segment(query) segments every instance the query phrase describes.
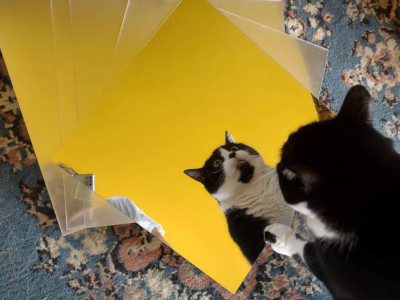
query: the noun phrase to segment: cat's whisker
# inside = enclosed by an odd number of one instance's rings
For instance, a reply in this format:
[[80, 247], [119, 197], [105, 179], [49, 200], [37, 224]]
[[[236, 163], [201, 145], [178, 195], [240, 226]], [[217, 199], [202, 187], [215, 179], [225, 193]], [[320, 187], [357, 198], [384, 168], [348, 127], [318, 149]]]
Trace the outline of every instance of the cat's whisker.
[[254, 175], [257, 175], [266, 171], [269, 170], [270, 170], [268, 173], [262, 175], [268, 175], [277, 171], [274, 169], [271, 170], [269, 169], [271, 168], [265, 168], [267, 169], [263, 169], [254, 173]]
[[[258, 182], [262, 180], [267, 177], [267, 176], [271, 174], [276, 173], [276, 170], [273, 170], [267, 173], [262, 175], [261, 177], [257, 178], [258, 179], [254, 182]], [[271, 180], [268, 184], [268, 185], [271, 184]]]
[[[258, 174], [262, 173], [268, 170], [270, 170], [270, 168], [264, 168], [254, 173], [255, 175]], [[272, 171], [274, 171], [273, 169]]]
[[218, 179], [218, 185], [220, 185], [221, 184], [225, 177], [225, 176], [222, 172]]

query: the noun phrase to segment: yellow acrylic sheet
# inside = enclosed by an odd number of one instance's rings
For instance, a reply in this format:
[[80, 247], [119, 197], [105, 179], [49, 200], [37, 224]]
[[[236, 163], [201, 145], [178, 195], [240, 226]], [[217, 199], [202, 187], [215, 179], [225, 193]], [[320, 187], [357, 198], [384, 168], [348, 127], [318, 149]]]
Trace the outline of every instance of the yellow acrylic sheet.
[[77, 134], [64, 145], [54, 158], [55, 163], [64, 163], [80, 173], [95, 173], [97, 193], [105, 198], [117, 195], [129, 197], [145, 212], [164, 227], [167, 240], [175, 250], [230, 291], [235, 292], [248, 272], [250, 267], [229, 235], [224, 217], [215, 200], [198, 184], [183, 174], [183, 169], [200, 167], [215, 148], [223, 143], [225, 129], [231, 131], [237, 139], [259, 150], [267, 164], [274, 166], [279, 158], [279, 150], [289, 133], [301, 125], [316, 119], [316, 115], [310, 94], [279, 65], [220, 14], [203, 0], [184, 0], [153, 38], [134, 63], [128, 66], [126, 73], [93, 109], [90, 116], [80, 126]]
[[[90, 112], [96, 100], [99, 101], [104, 91], [104, 83], [108, 75], [119, 32], [121, 28], [127, 5], [127, 0], [110, 1], [106, 0], [92, 1], [88, 0], [78, 4], [76, 0], [50, 0], [54, 49], [54, 59], [56, 71], [60, 126], [61, 144], [78, 128], [79, 124]], [[85, 189], [84, 185], [64, 174], [63, 180], [70, 183], [64, 186], [65, 204], [65, 211], [66, 233], [89, 227], [101, 226], [103, 221], [114, 215], [114, 211], [110, 209], [110, 214], [105, 218], [103, 213], [109, 205], [102, 198], [86, 189], [87, 197], [83, 199], [79, 197], [76, 188]], [[97, 211], [95, 207], [102, 208]]]
[[105, 90], [109, 89], [114, 86], [117, 81], [125, 73], [127, 69], [133, 62], [142, 49], [162, 25], [169, 16], [179, 4], [182, 0], [128, 0], [124, 18], [118, 36], [118, 42], [115, 47], [115, 50], [113, 54], [111, 67], [104, 86]]
[[112, 56], [115, 51], [115, 49], [127, 6], [128, 0], [69, 0], [72, 40], [73, 46], [74, 68], [77, 100], [78, 104], [78, 119], [80, 123], [91, 113], [93, 105], [97, 105], [104, 92], [104, 88], [112, 61]]
[[[64, 235], [86, 227], [79, 227], [72, 229], [67, 228], [66, 216], [65, 195], [70, 195], [69, 203], [73, 202], [82, 203], [81, 195], [85, 193], [76, 194], [77, 190], [82, 191], [86, 190], [86, 195], [90, 194], [90, 200], [84, 207], [94, 212], [86, 215], [92, 218], [84, 223], [91, 227], [117, 224], [132, 223], [131, 219], [127, 217], [67, 174], [50, 160], [62, 144], [63, 137], [69, 129], [65, 124], [74, 124], [60, 118], [60, 104], [67, 104], [69, 90], [58, 89], [57, 84], [58, 77], [56, 71], [51, 12], [51, 3], [47, 0], [2, 0], [0, 4], [0, 44], [7, 66], [35, 151], [55, 212], [60, 229]], [[74, 79], [65, 77], [66, 82], [71, 83]]]
[[[71, 67], [67, 62], [72, 56], [68, 54], [68, 38], [66, 44], [60, 44], [60, 31], [68, 36], [71, 30], [62, 25], [62, 21], [68, 23], [68, 19], [52, 19], [54, 28], [53, 33], [56, 50], [57, 71], [61, 70], [59, 63], [63, 58], [67, 58], [63, 68], [67, 71], [64, 76], [54, 70], [54, 54], [49, 43], [51, 34], [49, 12], [57, 14], [57, 5], [52, 1], [52, 8], [47, 1], [28, 1], [15, 0], [2, 2], [0, 40], [7, 63], [35, 148], [57, 216], [62, 234], [67, 234], [82, 228], [109, 225], [120, 223], [130, 223], [130, 219], [125, 217], [104, 202], [105, 201], [56, 167], [48, 161], [49, 156], [61, 145], [61, 140], [67, 137], [64, 132], [71, 134], [72, 131], [68, 124], [68, 114], [74, 115], [71, 111], [64, 115], [64, 108], [68, 111], [71, 92], [75, 78], [66, 74], [71, 74]], [[247, 18], [258, 17], [248, 9], [227, 7], [221, 0], [218, 5], [220, 12], [233, 15], [245, 24], [262, 25], [262, 19], [251, 20]], [[70, 229], [66, 228], [64, 205], [68, 202], [71, 206], [71, 200], [81, 200], [83, 209], [78, 217], [84, 215], [84, 220], [78, 220], [77, 226]], [[295, 39], [291, 39], [307, 48], [306, 52], [297, 47], [285, 50], [302, 61], [301, 54], [319, 48]], [[127, 47], [121, 47], [122, 42], [115, 47], [112, 69], [121, 70], [126, 67], [118, 54]], [[257, 39], [251, 36], [251, 30], [257, 31], [256, 37], [272, 31], [264, 26], [260, 32], [260, 26], [251, 27], [239, 26], [241, 30], [251, 37], [257, 44]], [[202, 269], [232, 291], [239, 285], [234, 281], [227, 285], [217, 278], [220, 274], [211, 274], [203, 267]], [[275, 40], [278, 45], [291, 37], [282, 35]], [[153, 25], [153, 33], [164, 20], [157, 20]], [[123, 22], [127, 20], [130, 7], [128, 3]], [[110, 78], [116, 80], [118, 72], [110, 72]], [[290, 72], [292, 67], [281, 60], [280, 62]], [[308, 62], [307, 76], [314, 65]], [[119, 42], [123, 40], [122, 27], [119, 36]], [[130, 26], [124, 26], [124, 30], [129, 34]], [[35, 9], [36, 14], [27, 16], [31, 10]], [[271, 132], [264, 132], [266, 138], [271, 137]], [[26, 44], [27, 48], [18, 47], [22, 43]], [[65, 86], [60, 87], [59, 82], [65, 82]], [[327, 54], [322, 49], [318, 49], [320, 53]], [[164, 12], [160, 15], [167, 16], [169, 12]], [[22, 62], [29, 61], [28, 67]], [[225, 275], [232, 271], [227, 268]], [[269, 51], [259, 43], [264, 51]], [[101, 89], [107, 89], [107, 85], [103, 85]], [[315, 77], [321, 78], [322, 72]], [[66, 195], [65, 201], [59, 201]], [[134, 60], [127, 55], [127, 59]], [[169, 4], [170, 10], [174, 7]], [[110, 35], [110, 40], [115, 37]], [[57, 103], [56, 99], [62, 99]], [[233, 277], [238, 278], [234, 273]], [[227, 280], [231, 279], [228, 275]]]
[[[51, 0], [51, 14], [55, 54], [55, 60], [60, 120], [61, 143], [67, 139], [79, 126], [80, 121], [89, 113], [95, 101], [98, 106], [102, 94], [124, 70], [134, 59], [140, 51], [178, 4], [179, 0], [130, 0], [113, 1], [105, 0], [87, 1], [81, 5], [74, 0]], [[110, 225], [106, 222], [102, 224], [98, 224], [105, 220], [100, 213], [101, 219], [97, 219], [92, 207], [93, 197], [100, 200], [98, 196], [86, 191], [87, 198], [80, 201], [68, 201], [68, 195], [73, 195], [72, 189], [80, 184], [69, 178], [73, 186], [64, 188], [70, 192], [66, 194], [65, 208], [66, 226], [68, 232], [93, 226]], [[125, 38], [126, 32], [130, 34], [129, 39]]]
[[[125, 0], [113, 1], [105, 0], [87, 1], [80, 5], [74, 0], [50, 0], [51, 8], [58, 93], [60, 112], [61, 137], [64, 141], [78, 126], [81, 119], [89, 112], [94, 101], [99, 101], [103, 92], [111, 87], [122, 75], [162, 24], [180, 2], [180, 0]], [[259, 22], [270, 27], [284, 31], [283, 13], [280, 1], [271, 1], [215, 0], [211, 3], [216, 7]], [[120, 31], [115, 30], [120, 26]]]
[[[57, 79], [57, 85], [60, 110], [60, 129], [62, 141], [66, 140], [71, 132], [75, 131], [82, 116], [87, 114], [94, 101], [99, 105], [99, 93], [110, 88], [134, 60], [140, 51], [175, 8], [181, 0], [128, 0], [122, 21], [123, 1], [111, 2], [107, 0], [89, 1], [83, 5], [78, 5], [72, 0], [51, 0], [51, 7]], [[253, 19], [271, 27], [283, 31], [284, 26], [280, 1], [270, 1], [214, 0], [212, 4], [225, 12], [229, 10], [244, 17]], [[91, 216], [89, 197], [89, 203], [65, 200], [67, 230], [74, 230], [93, 226], [95, 220]], [[100, 24], [101, 30], [95, 31], [96, 23]], [[119, 34], [116, 29], [120, 22], [121, 26]], [[78, 38], [73, 34], [74, 30], [79, 33]], [[111, 59], [111, 49], [115, 49]], [[108, 26], [103, 25], [105, 19]], [[283, 38], [291, 38], [283, 34]], [[79, 77], [79, 84], [75, 85]], [[82, 87], [91, 87], [82, 90]], [[85, 20], [80, 20], [79, 16]], [[102, 66], [101, 61], [105, 62]], [[113, 44], [118, 41], [117, 45]]]
[[[126, 66], [131, 64], [137, 55], [178, 4], [181, 0], [125, 0], [111, 1], [107, 0], [85, 1], [80, 2], [75, 0], [50, 0], [57, 79], [57, 86], [61, 117], [61, 128], [62, 140], [66, 140], [71, 132], [75, 131], [79, 124], [91, 110], [94, 100], [98, 104], [105, 90], [123, 73]], [[129, 38], [125, 38], [128, 31], [130, 35]]]
[[[302, 40], [296, 39], [284, 34], [279, 31], [226, 10], [218, 9], [221, 13], [260, 47], [272, 58], [277, 62], [299, 82], [306, 88], [317, 98], [319, 97], [320, 89], [322, 83], [327, 57], [327, 50], [321, 47], [316, 46]], [[269, 41], [280, 41], [273, 43]]]

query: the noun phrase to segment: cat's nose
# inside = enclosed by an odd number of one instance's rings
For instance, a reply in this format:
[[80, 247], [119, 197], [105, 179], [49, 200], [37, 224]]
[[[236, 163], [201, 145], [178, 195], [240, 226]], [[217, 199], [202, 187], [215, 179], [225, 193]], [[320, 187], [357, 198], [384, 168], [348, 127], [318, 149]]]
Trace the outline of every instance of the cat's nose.
[[235, 158], [236, 156], [236, 152], [233, 152], [229, 154], [229, 158]]

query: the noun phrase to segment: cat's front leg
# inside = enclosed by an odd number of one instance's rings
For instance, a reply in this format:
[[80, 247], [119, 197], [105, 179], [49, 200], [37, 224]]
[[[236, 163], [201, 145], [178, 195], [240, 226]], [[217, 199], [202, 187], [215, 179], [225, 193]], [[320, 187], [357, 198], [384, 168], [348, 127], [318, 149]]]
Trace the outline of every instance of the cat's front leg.
[[278, 253], [283, 255], [292, 256], [298, 254], [303, 260], [304, 247], [307, 242], [297, 238], [293, 229], [285, 225], [276, 223], [271, 225], [267, 226], [264, 231], [264, 238], [266, 243], [270, 243], [273, 250]]

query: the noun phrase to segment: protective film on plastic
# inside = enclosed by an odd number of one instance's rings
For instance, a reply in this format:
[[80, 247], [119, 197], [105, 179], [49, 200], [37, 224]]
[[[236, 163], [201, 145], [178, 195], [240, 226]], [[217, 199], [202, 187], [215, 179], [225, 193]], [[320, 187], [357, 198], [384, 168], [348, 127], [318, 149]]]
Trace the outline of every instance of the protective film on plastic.
[[111, 88], [133, 62], [141, 51], [169, 16], [179, 4], [182, 0], [128, 0], [128, 3], [118, 38], [118, 42], [115, 48], [112, 63], [107, 81], [106, 88]]
[[[110, 2], [96, 1], [96, 8], [93, 8], [94, 3], [89, 1], [76, 8], [76, 3], [69, 0], [51, 0], [51, 13], [57, 82], [57, 93], [59, 108], [61, 143], [67, 140], [71, 133], [78, 129], [80, 115], [90, 113], [87, 107], [88, 99], [94, 103], [99, 94], [105, 88], [101, 84], [108, 72], [107, 65], [99, 63], [106, 68], [93, 67], [90, 63], [97, 63], [93, 54], [90, 58], [84, 58], [86, 65], [79, 64], [86, 48], [92, 46], [81, 43], [90, 34], [92, 39], [87, 42], [92, 43], [94, 47], [100, 47], [103, 51], [96, 52], [106, 63], [112, 60], [112, 52], [115, 47], [116, 37], [122, 22], [122, 16], [126, 8], [121, 1]], [[66, 228], [69, 232], [91, 227], [133, 222], [118, 212], [103, 199], [78, 181], [62, 169], [60, 179], [64, 188], [64, 204]], [[97, 44], [93, 41], [99, 40], [97, 36], [93, 36], [93, 26], [97, 26], [97, 22], [104, 23], [105, 16], [104, 11], [106, 7], [111, 16], [104, 26], [111, 31], [103, 30], [104, 38], [102, 45]], [[77, 76], [81, 78], [80, 82], [92, 84], [91, 89], [82, 92], [77, 87]], [[84, 24], [86, 18], [89, 10], [94, 14], [95, 23], [90, 22]], [[90, 83], [84, 80], [88, 69], [93, 70]], [[81, 26], [78, 37], [73, 34], [77, 27]], [[102, 217], [107, 209], [109, 218]], [[105, 49], [109, 51], [110, 57], [106, 56]], [[78, 196], [77, 191], [86, 191]], [[75, 13], [72, 17], [71, 9]], [[104, 74], [99, 71], [103, 70]], [[76, 43], [80, 44], [76, 47]]]
[[[54, 50], [54, 58], [56, 71], [57, 87], [57, 98], [59, 106], [60, 131], [61, 137], [61, 144], [67, 140], [70, 135], [78, 129], [79, 123], [79, 111], [82, 106], [78, 101], [78, 92], [76, 86], [75, 52], [80, 53], [79, 50], [75, 51], [74, 46], [74, 42], [77, 38], [73, 36], [72, 23], [74, 21], [70, 13], [70, 6], [73, 4], [68, 0], [50, 0]], [[64, 188], [64, 205], [66, 226], [67, 230], [77, 230], [86, 228], [88, 218], [85, 216], [90, 213], [88, 210], [93, 208], [88, 204], [91, 202], [91, 192], [88, 188], [87, 199], [85, 200], [76, 199], [74, 189], [78, 189], [79, 183], [74, 178], [67, 180], [72, 174], [61, 169], [60, 182]], [[95, 74], [93, 78], [101, 78], [101, 74]], [[112, 57], [104, 57], [104, 61], [109, 61]]]
[[[131, 223], [132, 221], [90, 190], [85, 193], [85, 207], [89, 202], [93, 212], [93, 220], [86, 221], [78, 226], [69, 228], [66, 217], [68, 212], [65, 201], [73, 203], [76, 195], [76, 189], [73, 198], [69, 199], [65, 198], [66, 193], [71, 189], [65, 182], [74, 187], [78, 187], [76, 180], [52, 162], [51, 158], [62, 144], [62, 140], [68, 133], [69, 125], [74, 123], [63, 123], [60, 117], [61, 111], [62, 98], [68, 96], [58, 89], [57, 81], [61, 78], [56, 73], [56, 61], [61, 61], [62, 56], [55, 59], [53, 39], [54, 34], [53, 30], [52, 7], [49, 0], [6, 0], [0, 2], [0, 42], [10, 76], [34, 147], [36, 156], [39, 163], [56, 216], [62, 234], [69, 234], [84, 228], [116, 224]], [[82, 195], [77, 201], [82, 204]], [[57, 27], [56, 30], [62, 30], [62, 27]], [[69, 109], [63, 113], [70, 113]]]
[[67, 225], [69, 230], [76, 230], [84, 228], [88, 228], [119, 224], [131, 223], [133, 220], [121, 212], [87, 187], [73, 178], [70, 174], [63, 172], [63, 182], [65, 189], [65, 198], [68, 202], [66, 206], [66, 213]]
[[67, 232], [65, 218], [63, 184], [57, 180], [57, 172], [53, 172], [51, 156], [61, 145], [58, 114], [59, 109], [57, 101], [55, 101], [57, 93], [56, 88], [55, 67], [52, 63], [53, 50], [49, 0], [6, 0], [0, 2], [0, 42], [2, 50], [13, 85], [15, 91], [18, 98], [19, 105], [23, 113], [25, 122], [28, 128], [30, 137], [35, 148], [35, 153], [45, 179], [58, 222], [62, 232]]
[[69, 7], [70, 21], [73, 50], [75, 82], [78, 107], [78, 120], [80, 124], [98, 104], [104, 92], [110, 70], [112, 59], [126, 12], [127, 8], [128, 0], [69, 0]]
[[[194, 162], [220, 142], [227, 127], [239, 136], [246, 137], [246, 141], [261, 151], [270, 161], [279, 155], [277, 150], [287, 136], [274, 129], [274, 137], [262, 139], [256, 139], [262, 132], [254, 133], [261, 128], [286, 128], [277, 124], [298, 122], [291, 128], [312, 120], [315, 113], [310, 94], [303, 88], [275, 62], [219, 13], [204, 1], [189, 0], [182, 3], [144, 49], [131, 65], [126, 64], [129, 69], [107, 95], [108, 106], [102, 111], [80, 127], [79, 137], [54, 157], [55, 161], [69, 165], [81, 173], [96, 173], [97, 192], [104, 197], [122, 195], [134, 200], [140, 208], [165, 228], [167, 240], [175, 250], [230, 290], [235, 291], [251, 267], [235, 247], [224, 242], [234, 243], [226, 233], [223, 216], [214, 206], [215, 202], [203, 198], [182, 171], [186, 167], [200, 165], [200, 161]], [[275, 112], [276, 107], [281, 105], [295, 114], [273, 113], [270, 124], [262, 123], [266, 117], [262, 112]], [[230, 117], [240, 113], [253, 117], [245, 128]], [[275, 87], [294, 85], [290, 95], [279, 88], [264, 90], [269, 84]], [[216, 253], [208, 241], [218, 241], [222, 244], [220, 253]], [[204, 228], [202, 213], [207, 212], [208, 219], [213, 228]], [[241, 104], [243, 99], [252, 99], [245, 109]], [[199, 212], [197, 217], [187, 213], [188, 207], [193, 212]], [[204, 123], [210, 125], [197, 128], [197, 124]], [[130, 158], [115, 153], [129, 153]], [[255, 117], [256, 112], [262, 114], [262, 118]], [[195, 249], [203, 249], [201, 256]], [[211, 123], [218, 127], [210, 130]], [[228, 111], [223, 107], [229, 107], [229, 115], [224, 114]], [[130, 37], [128, 27], [125, 37]], [[307, 112], [301, 109], [303, 105], [307, 107]], [[189, 149], [183, 155], [181, 149]], [[295, 95], [298, 101], [291, 101]], [[302, 120], [295, 119], [301, 114]], [[176, 129], [173, 124], [181, 124]], [[187, 110], [188, 106], [197, 108]], [[197, 224], [201, 224], [200, 232]]]
[[[84, 121], [94, 108], [100, 105], [101, 95], [124, 71], [125, 65], [133, 60], [177, 5], [179, 1], [174, 0], [156, 1], [152, 0], [106, 1], [87, 1], [82, 4], [72, 0], [51, 0], [51, 8], [57, 80], [58, 101], [60, 108], [60, 125], [61, 143], [77, 130], [80, 122]], [[100, 206], [90, 206], [89, 203], [95, 199], [100, 203], [101, 197], [91, 195], [91, 191], [87, 189], [87, 200], [79, 202], [79, 198], [74, 197], [74, 189], [83, 186], [64, 176], [65, 194], [65, 208], [66, 226], [68, 230], [75, 230], [90, 227], [97, 222], [98, 226], [110, 225], [105, 218], [96, 221], [97, 211]], [[126, 35], [127, 29], [130, 35]]]
[[[64, 80], [59, 74], [55, 76], [54, 54], [49, 42], [55, 34], [55, 38], [60, 38], [59, 33], [64, 27], [58, 23], [58, 19], [51, 20], [49, 3], [46, 1], [30, 0], [30, 5], [26, 5], [22, 14], [17, 16], [11, 23], [24, 21], [23, 28], [16, 26], [18, 35], [13, 35], [11, 43], [12, 47], [8, 47], [4, 52], [22, 108], [38, 157], [63, 234], [67, 234], [85, 228], [133, 222], [111, 207], [100, 197], [85, 186], [78, 182], [63, 170], [50, 162], [50, 158], [54, 152], [61, 144], [65, 132], [68, 137], [68, 130], [64, 130], [62, 124], [67, 124], [65, 128], [68, 129], [68, 122], [63, 123], [60, 117], [60, 107], [64, 107], [63, 100], [59, 101], [62, 88], [57, 88], [57, 83]], [[119, 74], [124, 73], [125, 64], [130, 65], [125, 59], [123, 53], [125, 46], [121, 46], [125, 39], [124, 34], [124, 25], [118, 32], [118, 42], [113, 54], [115, 64], [101, 67], [106, 71], [97, 73], [95, 69], [89, 71], [86, 76], [94, 72], [96, 82], [93, 94], [86, 91], [92, 100], [97, 105], [95, 94], [99, 95], [106, 85], [107, 80], [101, 84], [101, 78], [107, 78], [107, 69], [112, 71], [108, 73], [111, 78], [118, 78]], [[80, 62], [99, 48], [82, 49], [80, 44], [75, 48], [77, 38], [75, 34], [79, 28], [80, 16], [87, 14], [88, 22], [92, 13], [88, 8], [85, 14], [81, 13], [71, 15], [70, 20], [72, 27], [71, 33], [65, 32], [65, 37], [72, 37], [72, 44], [64, 44], [68, 47], [60, 50], [65, 52], [69, 46], [73, 48], [74, 53], [69, 57], [74, 59], [74, 66], [81, 67]], [[220, 13], [224, 8], [224, 13], [233, 15], [238, 18], [257, 25], [257, 27], [266, 28], [266, 26], [250, 20], [248, 16], [239, 11], [230, 12], [225, 7], [219, 9]], [[6, 10], [0, 12], [0, 14], [5, 14], [0, 22], [4, 22], [7, 26], [1, 26], [1, 30], [10, 25], [10, 18], [7, 18], [7, 13], [13, 15], [15, 11]], [[40, 82], [32, 92], [26, 78], [31, 81], [43, 75]], [[126, 6], [121, 22], [128, 25], [128, 17], [129, 6]], [[112, 15], [117, 21], [121, 16], [122, 6], [118, 1], [118, 13]], [[161, 23], [153, 22], [153, 29], [146, 31], [151, 33], [148, 38], [157, 30]], [[60, 65], [63, 55], [61, 51], [55, 57], [56, 64]], [[33, 11], [37, 12], [35, 16], [25, 22], [25, 15]], [[25, 68], [27, 66], [16, 61], [30, 61], [28, 73]], [[23, 41], [29, 51], [17, 49]], [[17, 70], [21, 70], [26, 77], [14, 76]], [[252, 31], [251, 26], [239, 26], [240, 29]], [[49, 24], [55, 24], [53, 34], [48, 29]], [[67, 4], [74, 9], [78, 6], [73, 1]], [[31, 34], [32, 39], [25, 43], [24, 37]], [[80, 91], [75, 106], [79, 108], [79, 97], [83, 98]], [[130, 56], [126, 56], [129, 61], [134, 61], [136, 54]], [[20, 3], [25, 5], [26, 1], [14, 0], [14, 5]], [[7, 40], [2, 39], [0, 44], [7, 44]], [[105, 48], [109, 49], [107, 56], [111, 51], [111, 44]], [[16, 58], [9, 63], [9, 56]], [[53, 13], [57, 11], [53, 1]], [[40, 53], [45, 47], [48, 53]], [[111, 37], [117, 30], [113, 27]], [[63, 41], [57, 41], [56, 44], [62, 45]], [[43, 68], [44, 74], [37, 74]], [[74, 69], [80, 75], [84, 72]], [[43, 90], [48, 93], [43, 98]], [[77, 76], [74, 80], [81, 83]], [[13, 43], [17, 37], [19, 43]], [[61, 96], [68, 100], [68, 95]], [[169, 16], [167, 11], [163, 16]], [[142, 42], [148, 39], [143, 37]], [[43, 142], [48, 139], [52, 140], [48, 142]], [[70, 222], [65, 221], [67, 216]], [[27, 30], [25, 26], [32, 27]], [[93, 44], [86, 43], [88, 47]], [[143, 46], [140, 42], [138, 48]], [[37, 8], [36, 3], [41, 3]], [[75, 107], [73, 101], [71, 107]], [[46, 115], [42, 111], [46, 109]], [[68, 23], [67, 18], [63, 21]], [[47, 119], [42, 121], [38, 118]], [[170, 5], [172, 11], [174, 6]], [[91, 112], [88, 110], [83, 114]], [[64, 121], [68, 119], [67, 114]], [[81, 59], [75, 60], [78, 56]], [[107, 60], [106, 55], [103, 60]], [[108, 60], [104, 63], [109, 64]], [[37, 37], [42, 34], [41, 38]], [[46, 147], [42, 146], [47, 143]], [[93, 26], [97, 24], [89, 24]]]
[[270, 27], [280, 31], [284, 32], [284, 20], [282, 2], [275, 0], [270, 1], [268, 0], [209, 0], [207, 1], [217, 9], [222, 11], [226, 11], [231, 13], [253, 21]]
[[291, 36], [271, 27], [267, 26], [266, 22], [259, 22], [263, 18], [251, 19], [246, 17], [252, 15], [244, 10], [240, 11], [236, 6], [232, 7], [226, 3], [231, 3], [247, 5], [247, 0], [213, 0], [209, 0], [218, 10], [223, 15], [252, 40], [272, 58], [278, 63], [317, 98], [319, 98], [321, 86], [326, 65], [328, 50], [324, 48]]
[[79, 106], [77, 101], [76, 80], [75, 76], [73, 40], [71, 28], [71, 19], [69, 11], [69, 0], [50, 0], [52, 27], [54, 47], [54, 56], [56, 73], [57, 87], [57, 98], [59, 106], [61, 143], [66, 140], [78, 127], [78, 112]]

